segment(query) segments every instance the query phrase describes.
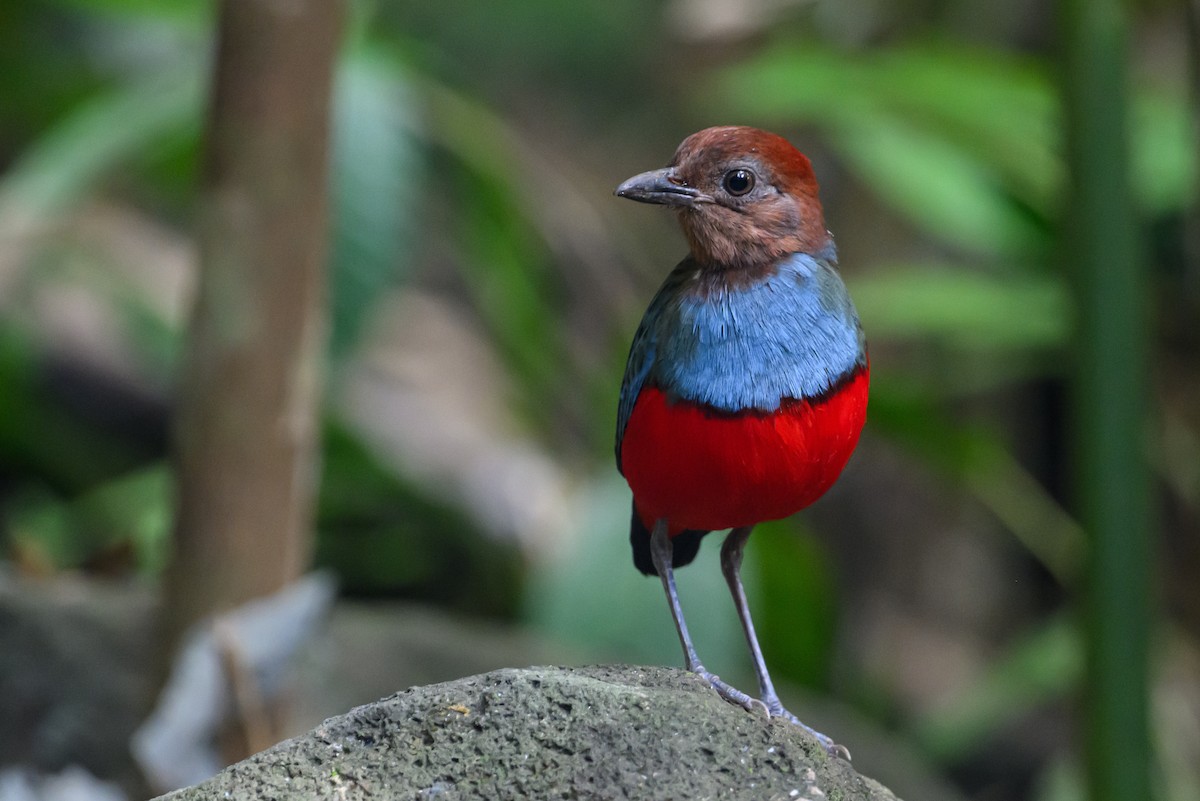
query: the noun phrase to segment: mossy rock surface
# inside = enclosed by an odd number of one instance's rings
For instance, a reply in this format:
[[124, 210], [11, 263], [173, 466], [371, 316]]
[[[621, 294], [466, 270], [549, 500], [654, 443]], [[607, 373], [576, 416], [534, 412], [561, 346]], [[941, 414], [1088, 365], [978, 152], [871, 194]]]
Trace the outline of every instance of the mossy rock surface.
[[829, 757], [809, 734], [783, 721], [753, 714], [720, 700], [699, 677], [674, 669], [619, 666], [576, 668], [545, 667], [501, 670], [440, 684], [412, 688], [328, 720], [308, 734], [287, 741], [228, 768], [202, 784], [162, 797], [171, 801], [232, 800], [389, 799], [455, 801], [476, 799], [783, 799], [843, 801], [895, 799], [889, 790], [856, 772], [849, 763]]

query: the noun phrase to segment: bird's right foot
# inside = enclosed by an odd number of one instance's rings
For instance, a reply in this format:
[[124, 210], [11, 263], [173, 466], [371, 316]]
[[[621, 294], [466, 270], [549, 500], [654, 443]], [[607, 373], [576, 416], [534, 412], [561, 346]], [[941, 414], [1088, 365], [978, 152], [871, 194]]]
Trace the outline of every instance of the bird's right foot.
[[848, 762], [852, 760], [849, 750], [845, 746], [835, 743], [829, 736], [817, 731], [801, 721], [792, 713], [784, 708], [778, 698], [761, 701], [771, 717], [780, 717], [801, 728], [813, 735], [826, 751], [832, 756]]

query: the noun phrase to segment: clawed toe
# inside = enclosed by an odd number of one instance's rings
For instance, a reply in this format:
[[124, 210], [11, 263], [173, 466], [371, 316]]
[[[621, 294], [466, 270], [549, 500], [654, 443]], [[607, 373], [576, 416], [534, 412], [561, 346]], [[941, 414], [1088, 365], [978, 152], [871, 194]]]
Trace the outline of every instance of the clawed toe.
[[851, 758], [849, 750], [844, 746], [836, 743], [829, 737], [815, 730], [798, 719], [794, 714], [783, 708], [777, 700], [773, 703], [769, 702], [763, 702], [771, 711], [773, 717], [780, 717], [801, 728], [813, 735], [827, 752], [831, 756], [850, 762]]
[[757, 699], [733, 687], [702, 667], [697, 667], [692, 671], [702, 678], [727, 702], [740, 706], [750, 712], [761, 711], [767, 717], [779, 717], [805, 730], [815, 737], [825, 750], [833, 757], [851, 762], [851, 755], [846, 747], [836, 743], [829, 737], [813, 729], [801, 721], [792, 713], [784, 708], [777, 698]]
[[766, 703], [750, 696], [725, 682], [716, 675], [701, 667], [697, 667], [693, 671], [702, 678], [725, 700], [752, 712], [758, 709], [762, 710], [766, 716], [770, 718], [770, 711]]

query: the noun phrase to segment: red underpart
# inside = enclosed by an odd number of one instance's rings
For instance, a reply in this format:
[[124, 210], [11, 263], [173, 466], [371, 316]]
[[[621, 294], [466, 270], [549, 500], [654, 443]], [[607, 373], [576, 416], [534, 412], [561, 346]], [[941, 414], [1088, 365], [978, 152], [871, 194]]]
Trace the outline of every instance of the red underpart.
[[626, 427], [621, 449], [623, 472], [633, 492], [636, 509], [648, 529], [665, 516], [672, 536], [685, 529], [720, 530], [786, 517], [813, 503], [836, 481], [857, 444], [865, 420], [870, 376], [865, 367], [824, 397], [813, 401], [786, 399], [776, 412], [723, 413], [688, 402], [671, 402], [661, 390], [653, 387], [642, 390]]

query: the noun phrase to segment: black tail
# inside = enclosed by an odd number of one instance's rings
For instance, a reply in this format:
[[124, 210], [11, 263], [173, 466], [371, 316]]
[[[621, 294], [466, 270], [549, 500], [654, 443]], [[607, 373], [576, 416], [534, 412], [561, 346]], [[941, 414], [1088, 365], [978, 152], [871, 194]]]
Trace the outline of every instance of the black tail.
[[[634, 564], [639, 571], [647, 575], [658, 575], [651, 556], [650, 545], [650, 532], [642, 522], [635, 507], [632, 514], [630, 537], [632, 547]], [[678, 568], [691, 563], [697, 555], [702, 538], [708, 531], [688, 529], [681, 532], [672, 538], [673, 549], [672, 567]]]

